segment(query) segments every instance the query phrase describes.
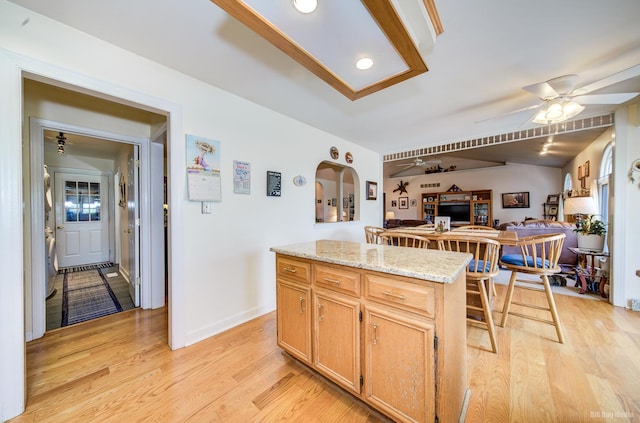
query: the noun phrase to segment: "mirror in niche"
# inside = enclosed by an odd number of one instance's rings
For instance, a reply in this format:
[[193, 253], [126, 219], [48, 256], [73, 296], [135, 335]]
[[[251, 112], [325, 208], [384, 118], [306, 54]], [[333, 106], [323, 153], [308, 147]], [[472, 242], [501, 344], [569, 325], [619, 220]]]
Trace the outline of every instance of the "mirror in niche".
[[357, 185], [359, 180], [357, 174], [353, 168], [329, 162], [323, 161], [318, 166], [316, 170], [315, 183], [315, 219], [316, 223], [326, 223], [357, 220], [359, 213], [358, 209], [359, 205]]

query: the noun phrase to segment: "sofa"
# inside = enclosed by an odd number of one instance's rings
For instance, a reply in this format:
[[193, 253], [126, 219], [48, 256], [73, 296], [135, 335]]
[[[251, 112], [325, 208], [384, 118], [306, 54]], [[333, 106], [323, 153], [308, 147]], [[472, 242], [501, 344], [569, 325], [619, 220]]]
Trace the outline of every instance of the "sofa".
[[[577, 247], [577, 234], [574, 230], [576, 226], [572, 223], [547, 220], [526, 220], [522, 222], [510, 222], [499, 225], [498, 229], [508, 231], [516, 231], [519, 239], [526, 236], [537, 235], [563, 233], [566, 235], [559, 261], [561, 267], [564, 272], [570, 272], [577, 263], [577, 255], [569, 250], [570, 247]], [[503, 246], [502, 254], [511, 254], [520, 252], [519, 247], [507, 246]]]
[[386, 228], [390, 229], [394, 228], [403, 227], [414, 227], [426, 224], [427, 222], [423, 220], [396, 219], [389, 219], [386, 224]]

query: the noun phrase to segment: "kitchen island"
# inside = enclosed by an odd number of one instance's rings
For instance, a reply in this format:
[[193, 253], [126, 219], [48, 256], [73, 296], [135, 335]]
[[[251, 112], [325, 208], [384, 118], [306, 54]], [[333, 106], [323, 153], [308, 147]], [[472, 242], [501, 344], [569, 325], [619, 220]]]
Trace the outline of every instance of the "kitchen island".
[[469, 392], [467, 388], [466, 344], [465, 269], [471, 257], [467, 254], [343, 241], [321, 240], [311, 242], [270, 248], [276, 255], [276, 269], [278, 345], [291, 355], [329, 379], [345, 390], [396, 421], [407, 422], [447, 422], [464, 421]]

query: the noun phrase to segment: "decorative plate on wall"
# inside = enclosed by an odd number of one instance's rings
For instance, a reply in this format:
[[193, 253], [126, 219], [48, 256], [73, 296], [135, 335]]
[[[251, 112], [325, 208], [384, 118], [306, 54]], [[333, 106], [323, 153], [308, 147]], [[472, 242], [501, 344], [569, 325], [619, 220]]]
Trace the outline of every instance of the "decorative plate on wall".
[[350, 164], [353, 163], [353, 157], [352, 153], [348, 152], [345, 154], [345, 158], [346, 162]]
[[340, 158], [339, 157], [339, 152], [337, 148], [337, 147], [334, 146], [330, 148], [330, 154], [331, 158], [336, 159]]

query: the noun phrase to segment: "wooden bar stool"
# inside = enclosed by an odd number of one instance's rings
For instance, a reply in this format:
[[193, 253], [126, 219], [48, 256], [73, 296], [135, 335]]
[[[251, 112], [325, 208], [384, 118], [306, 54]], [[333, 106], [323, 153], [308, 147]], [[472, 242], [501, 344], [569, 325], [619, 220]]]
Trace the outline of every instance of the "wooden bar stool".
[[406, 247], [421, 248], [429, 248], [430, 239], [420, 235], [396, 231], [387, 231], [380, 234], [379, 237], [383, 245], [390, 245]]
[[467, 322], [475, 324], [481, 324], [488, 330], [492, 351], [497, 354], [497, 345], [495, 333], [495, 328], [492, 315], [493, 301], [493, 291], [490, 286], [494, 283], [492, 279], [499, 273], [498, 260], [500, 248], [500, 243], [495, 240], [487, 238], [458, 236], [453, 233], [441, 238], [439, 248], [443, 250], [459, 252], [468, 252], [474, 256], [467, 267], [466, 274], [467, 283], [466, 287], [467, 291], [466, 305], [467, 313]]
[[[548, 276], [561, 272], [558, 262], [566, 234], [553, 234], [551, 235], [536, 235], [521, 238], [516, 245], [521, 249], [520, 253], [503, 255], [499, 263], [512, 272], [504, 304], [502, 319], [500, 326], [505, 327], [509, 314], [534, 320], [554, 326], [560, 343], [564, 343], [564, 338]], [[514, 289], [518, 288], [541, 292], [535, 285], [542, 285], [547, 298], [548, 308], [526, 303], [512, 301]], [[541, 318], [528, 314], [518, 313], [510, 310], [512, 304], [529, 308], [548, 311], [551, 316], [551, 320]], [[536, 281], [517, 279], [518, 273], [540, 275], [540, 281]]]
[[364, 227], [365, 235], [365, 239], [367, 243], [374, 244], [380, 244], [379, 235], [380, 234], [385, 231], [385, 229], [380, 227], [372, 226], [366, 226]]

